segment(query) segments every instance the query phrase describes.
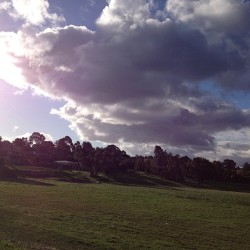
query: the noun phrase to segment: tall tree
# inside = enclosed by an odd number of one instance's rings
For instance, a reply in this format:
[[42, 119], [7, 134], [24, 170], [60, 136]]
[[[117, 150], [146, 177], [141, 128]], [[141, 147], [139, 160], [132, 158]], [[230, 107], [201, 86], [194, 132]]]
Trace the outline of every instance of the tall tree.
[[104, 148], [102, 155], [104, 165], [104, 169], [103, 169], [107, 174], [121, 171], [125, 171], [128, 169], [126, 169], [129, 165], [127, 162], [125, 165], [125, 162], [128, 158], [128, 156], [125, 151], [120, 150], [120, 148], [112, 144], [113, 145], [108, 145], [108, 146]]
[[33, 132], [31, 136], [30, 135], [29, 140], [31, 144], [31, 145], [38, 144], [42, 144], [45, 140], [45, 136], [42, 134], [38, 132]]
[[231, 181], [235, 178], [236, 174], [236, 164], [233, 160], [229, 159], [225, 159], [222, 164], [224, 168], [224, 178], [229, 181]]
[[246, 162], [243, 164], [243, 172], [250, 172], [250, 163]]
[[96, 175], [95, 171], [92, 170], [93, 157], [95, 150], [90, 142], [84, 141], [81, 146], [80, 143], [77, 143], [74, 148], [74, 159], [78, 161], [80, 164], [82, 169], [85, 170], [90, 171], [91, 175]]
[[210, 175], [211, 162], [205, 158], [199, 157], [195, 157], [197, 158], [194, 158], [192, 163], [193, 177], [194, 177], [200, 182], [205, 181], [203, 180], [208, 180]]
[[159, 175], [161, 175], [163, 171], [166, 166], [167, 162], [167, 152], [163, 150], [160, 146], [155, 146], [154, 151], [154, 156], [152, 164], [152, 168], [151, 172], [154, 174]]
[[14, 164], [21, 165], [26, 164], [30, 164], [31, 156], [31, 150], [30, 143], [28, 139], [29, 138], [22, 137], [24, 138], [16, 138], [12, 143], [13, 147], [12, 152], [12, 160]]
[[72, 139], [68, 136], [66, 136], [56, 141], [55, 146], [57, 154], [57, 159], [60, 160], [67, 160], [71, 161], [74, 160], [73, 155], [73, 144]]

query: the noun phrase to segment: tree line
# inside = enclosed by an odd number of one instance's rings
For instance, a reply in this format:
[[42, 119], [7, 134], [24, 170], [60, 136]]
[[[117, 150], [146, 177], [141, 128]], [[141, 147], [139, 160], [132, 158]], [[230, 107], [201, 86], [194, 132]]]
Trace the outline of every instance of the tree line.
[[54, 142], [45, 139], [44, 135], [38, 132], [34, 132], [29, 138], [24, 137], [18, 138], [11, 142], [0, 137], [0, 166], [7, 165], [23, 165], [51, 167], [54, 168], [58, 167], [57, 161], [67, 161], [79, 163], [77, 170], [89, 171], [91, 176], [97, 177], [100, 172], [107, 174], [115, 174], [123, 172], [129, 172], [134, 171], [143, 172], [155, 175], [165, 179], [182, 182], [186, 179], [194, 179], [200, 182], [205, 181], [224, 181], [245, 182], [249, 181], [250, 171], [250, 163], [246, 162], [242, 167], [237, 167], [235, 162], [229, 158], [222, 161], [214, 161], [212, 162], [205, 158], [201, 157], [196, 157], [192, 159], [187, 156], [174, 155], [161, 148], [160, 146], [155, 146], [154, 152], [154, 156], [131, 156], [115, 145], [109, 145], [103, 148], [98, 147], [94, 148], [90, 142], [85, 141], [81, 143], [78, 140], [75, 144], [70, 137], [66, 136]]

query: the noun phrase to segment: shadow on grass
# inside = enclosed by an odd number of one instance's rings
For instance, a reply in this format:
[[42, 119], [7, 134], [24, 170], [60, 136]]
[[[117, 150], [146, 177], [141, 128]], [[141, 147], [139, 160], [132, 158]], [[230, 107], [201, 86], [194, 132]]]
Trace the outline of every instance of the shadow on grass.
[[22, 184], [34, 185], [45, 186], [56, 186], [53, 184], [36, 180], [32, 179], [20, 178], [0, 178], [0, 182], [8, 182]]
[[94, 182], [89, 179], [90, 178], [83, 177], [79, 178], [75, 177], [71, 177], [71, 176], [69, 177], [64, 177], [56, 179], [58, 181], [66, 182], [75, 183], [83, 184], [87, 183], [89, 184]]
[[[83, 184], [100, 183], [106, 183], [119, 185], [134, 186], [150, 187], [155, 188], [169, 188], [177, 190], [187, 187], [201, 189], [206, 189], [226, 191], [243, 192], [250, 193], [250, 184], [242, 183], [220, 182], [200, 182], [191, 179], [187, 179], [183, 182], [177, 182], [168, 180], [149, 174], [141, 172], [117, 173], [109, 175], [100, 174], [97, 178], [91, 178], [87, 172], [79, 171], [59, 171], [58, 169], [37, 167], [23, 166], [25, 167], [10, 167], [0, 168], [0, 181], [14, 182], [33, 185], [50, 186], [54, 186], [54, 184], [47, 183], [45, 181], [49, 179], [53, 179], [58, 181]], [[41, 180], [45, 180], [44, 182]]]
[[54, 184], [49, 183], [41, 181], [42, 180], [36, 180], [31, 174], [31, 176], [23, 174], [23, 172], [19, 170], [15, 167], [9, 166], [2, 166], [0, 169], [0, 182], [9, 182], [16, 183], [33, 185], [48, 186], [54, 186]]
[[167, 180], [162, 179], [156, 176], [141, 173], [137, 173], [134, 172], [130, 173], [124, 173], [114, 174], [106, 176], [101, 176], [97, 177], [97, 180], [104, 183], [108, 183], [120, 185], [133, 186], [153, 187], [160, 188], [164, 188], [162, 187], [169, 188], [178, 188], [182, 186], [181, 184]]
[[156, 188], [169, 188], [177, 190], [181, 190], [181, 188], [190, 187], [190, 188], [203, 189], [218, 190], [222, 191], [245, 192], [250, 193], [250, 184], [242, 183], [218, 182], [199, 182], [195, 180], [189, 179], [184, 180], [186, 181], [181, 182], [177, 182], [169, 180], [166, 180], [156, 176], [143, 173], [134, 173], [128, 173], [108, 175], [109, 176], [102, 175], [97, 177], [97, 180], [100, 182], [120, 185], [133, 186], [153, 187]]
[[59, 181], [69, 182], [76, 183], [91, 183], [91, 181], [87, 176], [80, 172], [74, 171], [69, 171], [65, 170], [65, 171], [60, 170], [51, 168], [47, 168], [31, 166], [19, 166], [17, 167], [5, 167], [4, 171], [5, 171], [4, 175], [2, 175], [2, 177], [4, 176], [5, 178], [1, 178], [1, 174], [0, 175], [0, 180], [4, 179], [8, 181], [26, 183], [24, 184], [45, 185], [53, 185], [45, 182], [40, 181], [42, 180], [46, 180], [51, 179]]
[[183, 186], [192, 188], [201, 189], [219, 190], [222, 191], [240, 192], [244, 192], [249, 193], [250, 191], [250, 184], [246, 183], [241, 183], [227, 182], [223, 181], [219, 182], [211, 181], [199, 182], [195, 180], [189, 179], [187, 179], [184, 183], [183, 181]]

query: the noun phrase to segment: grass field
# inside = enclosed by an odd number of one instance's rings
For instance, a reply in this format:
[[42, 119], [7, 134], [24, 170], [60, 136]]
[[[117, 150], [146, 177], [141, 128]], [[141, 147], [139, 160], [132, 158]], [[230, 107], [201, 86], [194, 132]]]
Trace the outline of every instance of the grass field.
[[[113, 179], [104, 183], [73, 183], [48, 179], [18, 179], [10, 181], [0, 181], [0, 249], [148, 249], [250, 249], [250, 194], [247, 190], [240, 188], [237, 192], [209, 188], [193, 187], [160, 180], [149, 176], [145, 176], [135, 180], [120, 182]], [[225, 185], [219, 189], [226, 189]]]

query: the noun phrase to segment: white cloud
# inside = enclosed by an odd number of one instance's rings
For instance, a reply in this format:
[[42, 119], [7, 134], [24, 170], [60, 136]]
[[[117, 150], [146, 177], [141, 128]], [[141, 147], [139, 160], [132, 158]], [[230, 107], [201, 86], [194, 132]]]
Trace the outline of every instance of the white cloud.
[[247, 129], [241, 129], [237, 131], [233, 130], [230, 130], [218, 133], [216, 136], [218, 145], [218, 153], [225, 156], [232, 157], [238, 156], [239, 157], [246, 158], [250, 156], [250, 148], [249, 144], [250, 138], [250, 130], [249, 128]]
[[19, 128], [20, 127], [15, 125], [12, 130], [14, 133], [17, 132], [17, 131]]
[[[46, 21], [47, 21], [55, 25], [56, 24], [60, 23], [65, 21], [64, 17], [55, 13], [50, 13], [49, 8], [49, 4], [48, 0], [35, 0], [37, 1], [29, 0], [9, 0], [11, 1], [7, 3], [5, 2], [2, 3], [2, 9], [4, 9], [8, 11], [9, 15], [15, 19], [20, 19], [24, 21], [24, 23], [30, 24], [31, 25], [40, 26], [46, 23]], [[1, 5], [0, 8], [1, 10]]]
[[223, 161], [225, 159], [234, 159], [237, 163], [238, 165], [242, 165], [244, 162], [249, 161], [250, 153], [250, 148], [249, 144], [250, 136], [250, 128], [243, 128], [245, 129], [235, 130], [231, 129], [227, 130], [214, 134], [214, 135], [216, 139], [216, 146], [214, 150], [205, 152], [206, 151], [194, 152], [194, 156], [197, 156], [204, 157], [204, 156], [212, 161], [215, 160], [219, 160]]
[[10, 9], [11, 7], [11, 3], [6, 1], [4, 1], [0, 3], [0, 13], [2, 11], [6, 11]]
[[[180, 20], [185, 22], [196, 19], [198, 17], [206, 17], [210, 19], [214, 18], [215, 17], [222, 17], [229, 14], [232, 14], [233, 9], [235, 9], [235, 5], [236, 1], [232, 0], [223, 1], [221, 0], [201, 0], [203, 1], [192, 0], [188, 1], [184, 0], [169, 0], [167, 1], [166, 10], [169, 12], [173, 15]], [[212, 20], [207, 20], [210, 21]]]
[[118, 0], [111, 0], [108, 6], [106, 6], [97, 22], [98, 25], [103, 26], [112, 26], [117, 29], [120, 28], [118, 27], [123, 28], [127, 26], [132, 29], [136, 28], [136, 27], [144, 22], [148, 19], [150, 18], [150, 3], [146, 3], [146, 1], [144, 0], [139, 0], [135, 1], [131, 0], [124, 1]]
[[16, 65], [17, 59], [11, 54], [15, 51], [19, 54], [19, 49], [21, 49], [20, 45], [18, 42], [18, 34], [16, 34], [12, 32], [0, 32], [0, 58], [1, 56], [0, 65], [0, 78], [9, 83], [10, 83], [15, 86], [20, 88], [24, 88], [24, 89], [28, 87], [27, 82], [25, 78], [22, 74], [22, 69]]

